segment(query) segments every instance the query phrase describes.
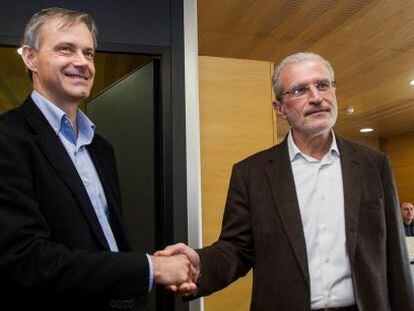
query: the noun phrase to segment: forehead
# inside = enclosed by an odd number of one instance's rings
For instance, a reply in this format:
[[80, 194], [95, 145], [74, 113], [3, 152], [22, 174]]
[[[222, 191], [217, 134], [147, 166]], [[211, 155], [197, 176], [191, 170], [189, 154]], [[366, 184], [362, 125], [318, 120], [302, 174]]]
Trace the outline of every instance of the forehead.
[[75, 43], [82, 43], [82, 45], [88, 45], [93, 48], [93, 36], [91, 32], [88, 28], [85, 23], [81, 22], [70, 23], [60, 18], [56, 17], [51, 19], [47, 21], [41, 26], [40, 31], [40, 45], [43, 43], [54, 43], [58, 41], [65, 41]]
[[304, 61], [285, 65], [287, 66], [283, 67], [280, 73], [280, 84], [284, 90], [296, 85], [310, 83], [316, 81], [316, 80], [331, 79], [329, 71], [325, 64], [317, 61]]
[[409, 203], [403, 203], [402, 206], [403, 209], [414, 208], [414, 205]]

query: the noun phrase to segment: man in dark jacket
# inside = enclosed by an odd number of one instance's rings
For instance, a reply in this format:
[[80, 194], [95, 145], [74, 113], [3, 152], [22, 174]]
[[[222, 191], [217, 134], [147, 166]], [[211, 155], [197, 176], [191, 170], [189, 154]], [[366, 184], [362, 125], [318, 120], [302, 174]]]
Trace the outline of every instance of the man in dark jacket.
[[258, 153], [234, 165], [230, 181], [220, 237], [217, 242], [196, 252], [182, 244], [171, 246], [157, 255], [186, 254], [195, 267], [201, 272], [198, 290], [191, 298], [208, 295], [223, 288], [253, 269], [253, 287], [251, 310], [282, 310], [403, 311], [414, 310], [414, 294], [396, 192], [389, 162], [385, 154], [339, 137], [332, 130], [338, 114], [334, 73], [331, 65], [319, 55], [312, 53], [298, 53], [285, 58], [276, 69], [272, 80], [277, 100], [274, 104], [275, 111], [290, 123], [290, 132], [281, 144]]
[[8, 112], [0, 117], [0, 269], [1, 309], [9, 310], [136, 310], [152, 289], [154, 283], [166, 285], [187, 282], [190, 289], [196, 286], [190, 282], [191, 266], [187, 258], [182, 255], [170, 258], [162, 258], [131, 252], [120, 213], [121, 209], [120, 190], [113, 151], [108, 142], [94, 132], [94, 125], [76, 106], [89, 95], [95, 77], [94, 56], [96, 45], [96, 25], [87, 13], [57, 8], [49, 8], [36, 13], [27, 24], [22, 47], [22, 56], [33, 84], [33, 91], [21, 106]]

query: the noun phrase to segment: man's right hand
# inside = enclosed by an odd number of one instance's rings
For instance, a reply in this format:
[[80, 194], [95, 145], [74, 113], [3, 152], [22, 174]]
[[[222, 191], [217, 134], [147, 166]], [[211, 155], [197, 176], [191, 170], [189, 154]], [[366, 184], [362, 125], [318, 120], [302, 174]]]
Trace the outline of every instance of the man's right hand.
[[[185, 255], [191, 263], [192, 272], [191, 279], [190, 283], [186, 282], [167, 285], [166, 288], [174, 292], [178, 292], [185, 295], [193, 293], [196, 289], [196, 283], [200, 275], [200, 258], [197, 252], [188, 246], [182, 243], [178, 243], [178, 244], [167, 246], [164, 250], [155, 252], [153, 256], [160, 257], [166, 257], [170, 258], [169, 256]], [[194, 290], [192, 285], [195, 285]]]
[[195, 291], [196, 287], [195, 282], [192, 281], [197, 273], [189, 260], [186, 255], [180, 254], [168, 256], [150, 256], [152, 261], [154, 277], [154, 282], [161, 285], [170, 286], [173, 288], [176, 288], [182, 284], [185, 284], [183, 288], [183, 292], [191, 292]]

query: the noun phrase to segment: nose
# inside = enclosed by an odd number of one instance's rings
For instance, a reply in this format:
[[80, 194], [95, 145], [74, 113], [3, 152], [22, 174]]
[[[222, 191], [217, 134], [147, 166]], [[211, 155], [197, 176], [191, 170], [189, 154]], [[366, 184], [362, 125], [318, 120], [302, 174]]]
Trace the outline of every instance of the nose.
[[319, 104], [322, 102], [322, 97], [320, 92], [316, 87], [316, 86], [311, 84], [310, 86], [309, 84], [308, 95], [308, 100], [310, 103], [314, 103]]
[[84, 67], [88, 65], [89, 61], [86, 57], [82, 51], [77, 51], [74, 55], [73, 61], [72, 61], [74, 66], [79, 67]]

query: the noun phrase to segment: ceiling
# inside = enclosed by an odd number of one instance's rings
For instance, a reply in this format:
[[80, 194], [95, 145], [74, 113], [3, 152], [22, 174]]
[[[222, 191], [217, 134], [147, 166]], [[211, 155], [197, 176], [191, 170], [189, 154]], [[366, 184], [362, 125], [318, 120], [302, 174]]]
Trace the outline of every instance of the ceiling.
[[[353, 0], [221, 0], [220, 3], [209, 0], [198, 0], [199, 50], [200, 55], [270, 61], [276, 64], [290, 54], [301, 51], [310, 51], [318, 53], [330, 61], [335, 70], [339, 113], [336, 131], [347, 137], [360, 140], [362, 134], [358, 130], [363, 127], [372, 127], [376, 130], [370, 135], [374, 137], [388, 137], [414, 131], [414, 87], [408, 83], [414, 78], [414, 0], [385, 0], [381, 1]], [[284, 136], [288, 128], [287, 122], [280, 120], [278, 124], [278, 136]], [[352, 115], [346, 115], [344, 111], [349, 106], [353, 106], [355, 111]]]
[[[226, 0], [219, 1], [198, 0], [199, 44], [199, 54], [213, 56], [270, 61], [277, 64], [287, 55], [300, 51], [311, 51], [321, 54], [333, 65], [336, 74], [338, 105], [340, 111], [336, 131], [344, 136], [358, 140], [365, 139], [358, 130], [363, 127], [372, 127], [376, 130], [368, 135], [373, 138], [394, 136], [414, 131], [414, 87], [408, 83], [414, 78], [414, 1], [410, 0]], [[0, 47], [0, 113], [20, 104], [32, 88], [21, 60], [15, 49], [10, 47]], [[97, 72], [92, 97], [150, 59], [149, 57], [130, 54], [96, 53], [96, 62]], [[289, 127], [285, 121], [278, 120], [278, 136], [283, 137]], [[344, 111], [349, 106], [354, 106], [355, 113], [347, 116]]]

